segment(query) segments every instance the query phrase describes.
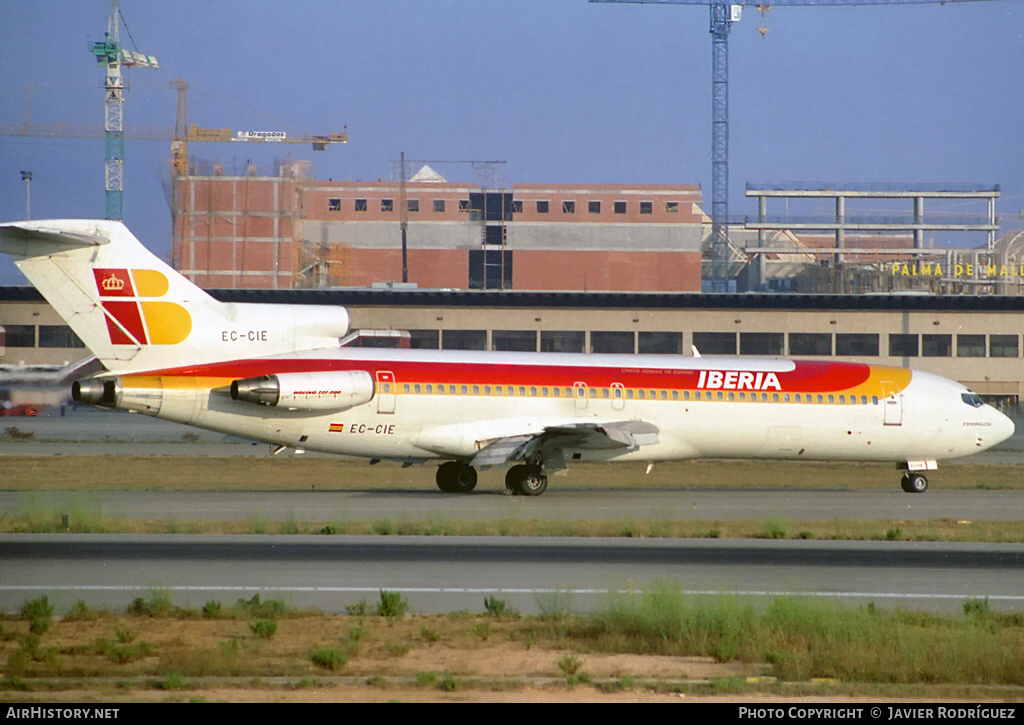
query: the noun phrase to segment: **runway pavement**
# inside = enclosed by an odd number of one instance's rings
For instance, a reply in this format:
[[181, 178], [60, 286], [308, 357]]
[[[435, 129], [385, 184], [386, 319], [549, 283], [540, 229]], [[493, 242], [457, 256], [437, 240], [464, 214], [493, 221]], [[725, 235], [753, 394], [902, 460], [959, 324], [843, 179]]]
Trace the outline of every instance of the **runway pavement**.
[[853, 604], [873, 601], [877, 606], [959, 612], [965, 599], [986, 597], [999, 610], [1024, 610], [1024, 545], [863, 542], [561, 539], [508, 539], [500, 538], [235, 536], [231, 537], [80, 535], [4, 535], [0, 537], [0, 608], [14, 612], [25, 600], [46, 594], [61, 612], [81, 598], [91, 607], [122, 608], [134, 599], [165, 592], [177, 605], [199, 607], [212, 598], [230, 605], [238, 598], [282, 598], [291, 605], [339, 612], [364, 598], [373, 605], [381, 589], [400, 592], [408, 598], [412, 612], [482, 611], [484, 597], [493, 594], [524, 614], [561, 610], [590, 611], [608, 601], [609, 592], [639, 591], [667, 580], [687, 593], [748, 597], [758, 601], [783, 596], [803, 596]]
[[247, 520], [336, 522], [389, 520], [396, 521], [449, 521], [538, 519], [559, 520], [616, 520], [763, 521], [774, 518], [820, 521], [891, 520], [1024, 521], [1024, 495], [1019, 491], [931, 490], [925, 495], [911, 495], [898, 490], [828, 491], [802, 490], [676, 490], [654, 489], [559, 491], [555, 482], [541, 498], [512, 497], [497, 489], [476, 491], [467, 495], [444, 495], [425, 479], [422, 490], [387, 491], [273, 492], [252, 491], [152, 492], [139, 491], [35, 492], [0, 491], [0, 510], [11, 513], [35, 511], [81, 511], [111, 517], [176, 521], [243, 521]]

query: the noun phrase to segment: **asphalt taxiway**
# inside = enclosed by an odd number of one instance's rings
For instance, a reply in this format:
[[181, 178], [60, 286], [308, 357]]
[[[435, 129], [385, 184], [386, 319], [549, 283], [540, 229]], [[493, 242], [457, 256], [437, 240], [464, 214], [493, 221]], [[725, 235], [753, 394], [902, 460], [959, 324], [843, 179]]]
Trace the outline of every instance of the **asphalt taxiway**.
[[873, 601], [877, 606], [956, 612], [968, 598], [986, 598], [998, 610], [1024, 610], [1024, 545], [879, 542], [664, 540], [468, 537], [155, 536], [29, 534], [0, 536], [0, 610], [15, 611], [25, 601], [45, 594], [60, 612], [81, 598], [91, 607], [122, 608], [134, 599], [164, 593], [180, 606], [200, 607], [211, 598], [229, 604], [242, 597], [281, 598], [293, 606], [340, 612], [363, 599], [375, 604], [380, 590], [397, 591], [407, 597], [412, 612], [483, 611], [483, 600], [492, 594], [521, 612], [590, 611], [607, 603], [610, 596], [641, 591], [666, 584], [691, 595], [724, 596], [763, 602], [778, 597], [800, 596], [855, 605]]

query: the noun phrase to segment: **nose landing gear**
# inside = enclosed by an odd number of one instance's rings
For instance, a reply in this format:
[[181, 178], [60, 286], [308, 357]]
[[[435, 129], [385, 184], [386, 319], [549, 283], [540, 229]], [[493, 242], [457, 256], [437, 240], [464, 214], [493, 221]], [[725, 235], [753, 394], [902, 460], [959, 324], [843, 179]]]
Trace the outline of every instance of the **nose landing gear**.
[[926, 491], [928, 487], [928, 481], [925, 475], [920, 473], [907, 471], [902, 477], [901, 482], [901, 487], [905, 493], [922, 493]]

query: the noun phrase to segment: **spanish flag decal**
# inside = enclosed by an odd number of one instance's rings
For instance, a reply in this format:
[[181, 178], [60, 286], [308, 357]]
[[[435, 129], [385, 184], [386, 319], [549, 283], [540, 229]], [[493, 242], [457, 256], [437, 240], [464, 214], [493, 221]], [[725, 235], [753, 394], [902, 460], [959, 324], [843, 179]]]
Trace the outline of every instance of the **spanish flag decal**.
[[177, 303], [156, 299], [165, 295], [169, 289], [168, 280], [163, 273], [153, 270], [106, 269], [94, 268], [93, 272], [106, 320], [111, 344], [143, 345], [148, 344], [168, 345], [180, 343], [188, 337], [192, 328], [192, 318], [188, 311]]

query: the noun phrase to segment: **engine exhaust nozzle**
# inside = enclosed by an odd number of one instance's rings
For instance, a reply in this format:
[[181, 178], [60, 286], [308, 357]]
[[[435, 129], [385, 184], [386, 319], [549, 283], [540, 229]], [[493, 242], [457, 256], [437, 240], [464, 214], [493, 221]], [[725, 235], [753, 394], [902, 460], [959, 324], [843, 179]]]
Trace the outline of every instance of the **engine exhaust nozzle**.
[[116, 378], [96, 378], [76, 381], [72, 385], [72, 397], [74, 401], [104, 407], [114, 408], [117, 404], [120, 390], [120, 381]]

